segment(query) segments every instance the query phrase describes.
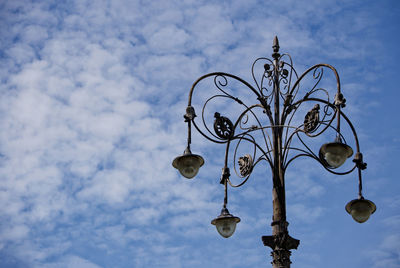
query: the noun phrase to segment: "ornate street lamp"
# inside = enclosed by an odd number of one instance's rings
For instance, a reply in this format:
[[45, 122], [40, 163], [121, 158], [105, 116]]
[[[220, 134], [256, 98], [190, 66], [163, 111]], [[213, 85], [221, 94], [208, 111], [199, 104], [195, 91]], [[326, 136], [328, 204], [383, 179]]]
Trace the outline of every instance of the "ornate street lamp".
[[[204, 163], [202, 156], [192, 154], [190, 150], [191, 138], [191, 126], [193, 125], [199, 133], [212, 142], [225, 145], [225, 156], [220, 183], [224, 185], [225, 195], [221, 214], [211, 222], [223, 237], [228, 238], [233, 234], [240, 219], [230, 214], [227, 208], [228, 185], [238, 188], [247, 182], [256, 165], [264, 160], [271, 167], [273, 184], [272, 195], [273, 201], [272, 236], [262, 236], [263, 244], [272, 248], [273, 267], [290, 267], [290, 249], [297, 249], [300, 241], [291, 237], [288, 233], [288, 224], [286, 220], [285, 173], [288, 166], [293, 160], [303, 156], [309, 157], [317, 161], [329, 172], [339, 175], [348, 174], [358, 169], [359, 197], [346, 205], [346, 211], [359, 223], [365, 222], [376, 209], [375, 204], [363, 197], [361, 171], [367, 168], [363, 160], [356, 131], [348, 118], [342, 111], [346, 101], [341, 92], [339, 76], [335, 68], [327, 64], [317, 64], [305, 71], [302, 75], [298, 75], [289, 54], [280, 54], [278, 39], [274, 37], [272, 59], [262, 57], [255, 60], [251, 69], [255, 87], [241, 78], [231, 74], [220, 72], [209, 73], [201, 77], [193, 84], [189, 94], [188, 106], [184, 118], [188, 125], [188, 143], [184, 154], [174, 159], [173, 164], [186, 178], [193, 178]], [[192, 101], [195, 89], [200, 90], [200, 84], [208, 81], [217, 92], [206, 99], [202, 104], [200, 125], [195, 119], [196, 115]], [[323, 133], [331, 133], [330, 139], [335, 141], [322, 144], [318, 153], [306, 142], [310, 139], [317, 138]], [[332, 101], [330, 93], [321, 85], [326, 70], [336, 82], [336, 93]], [[353, 136], [356, 151], [352, 165], [344, 165], [347, 159], [353, 156], [353, 150], [347, 143], [343, 133]], [[237, 184], [231, 180], [228, 159], [232, 153], [235, 173], [244, 180]], [[255, 95], [257, 103], [249, 104], [243, 97], [241, 89], [249, 90]], [[215, 100], [220, 100], [227, 113], [223, 115], [216, 109]], [[242, 157], [237, 157], [244, 143], [251, 148]], [[341, 125], [344, 120], [347, 131], [341, 131]], [[214, 119], [212, 124], [207, 120], [211, 115]], [[236, 117], [234, 124], [228, 117]], [[345, 171], [337, 171], [341, 166]], [[202, 90], [200, 96], [206, 96]], [[228, 106], [226, 101], [233, 101]], [[209, 89], [210, 84], [206, 84]]]

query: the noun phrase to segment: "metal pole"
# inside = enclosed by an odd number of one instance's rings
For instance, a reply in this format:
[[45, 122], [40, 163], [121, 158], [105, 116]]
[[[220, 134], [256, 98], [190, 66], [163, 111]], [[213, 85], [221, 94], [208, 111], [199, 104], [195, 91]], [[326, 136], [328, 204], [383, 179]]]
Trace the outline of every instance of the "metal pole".
[[273, 83], [274, 97], [274, 111], [273, 134], [273, 150], [274, 162], [272, 174], [273, 184], [272, 196], [273, 202], [272, 232], [272, 236], [263, 236], [262, 240], [265, 246], [269, 246], [273, 250], [271, 254], [273, 258], [272, 265], [275, 268], [289, 268], [291, 263], [290, 258], [291, 253], [290, 249], [298, 248], [299, 240], [290, 237], [288, 233], [286, 217], [285, 190], [284, 173], [282, 165], [282, 129], [280, 121], [280, 100], [279, 77], [279, 43], [277, 37], [274, 37], [273, 48], [274, 53], [271, 55], [274, 59]]

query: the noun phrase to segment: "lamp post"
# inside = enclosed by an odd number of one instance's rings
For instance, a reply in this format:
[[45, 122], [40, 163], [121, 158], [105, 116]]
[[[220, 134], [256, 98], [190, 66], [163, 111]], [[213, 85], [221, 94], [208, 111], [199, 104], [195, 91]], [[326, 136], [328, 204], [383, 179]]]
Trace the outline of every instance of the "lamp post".
[[[272, 236], [262, 236], [263, 244], [272, 249], [272, 267], [290, 267], [290, 249], [297, 249], [300, 241], [290, 236], [288, 232], [288, 223], [286, 218], [285, 171], [292, 161], [303, 156], [312, 158], [322, 165], [328, 172], [339, 175], [345, 175], [357, 170], [359, 187], [358, 198], [349, 202], [345, 207], [347, 212], [359, 223], [365, 222], [376, 209], [375, 204], [362, 196], [362, 172], [366, 167], [360, 149], [358, 138], [354, 126], [342, 110], [346, 101], [341, 92], [339, 76], [335, 68], [327, 64], [317, 64], [307, 70], [302, 74], [298, 75], [289, 54], [280, 54], [278, 38], [274, 37], [272, 58], [259, 58], [254, 61], [251, 69], [255, 87], [241, 78], [228, 73], [215, 72], [204, 75], [194, 82], [190, 91], [188, 103], [184, 117], [188, 127], [187, 147], [183, 155], [174, 159], [173, 164], [185, 178], [193, 178], [204, 163], [202, 156], [192, 154], [190, 149], [192, 125], [203, 136], [213, 142], [225, 145], [225, 156], [220, 183], [224, 185], [225, 195], [221, 214], [211, 222], [225, 239], [233, 234], [240, 219], [230, 214], [227, 208], [228, 198], [228, 186], [239, 187], [246, 183], [258, 163], [266, 161], [272, 169], [272, 197], [273, 201]], [[195, 107], [192, 103], [194, 91], [206, 80], [210, 80], [217, 93], [212, 95], [202, 104], [200, 125], [196, 120]], [[331, 133], [331, 142], [323, 144], [318, 153], [308, 144], [308, 140], [319, 137], [323, 133]], [[321, 86], [321, 82], [327, 70], [336, 84], [336, 93], [333, 98], [328, 90]], [[219, 99], [234, 102], [228, 106], [226, 115], [221, 115], [210, 103]], [[232, 153], [235, 172], [242, 181], [237, 184], [232, 183], [228, 160]], [[255, 103], [249, 104], [241, 98], [238, 89], [244, 89], [254, 94]], [[348, 128], [346, 133], [353, 136], [356, 153], [348, 144], [340, 128], [344, 125]], [[251, 151], [238, 158], [239, 148], [245, 143], [250, 144]], [[335, 170], [344, 164], [354, 153], [353, 164], [341, 171]], [[206, 122], [211, 110], [214, 116], [213, 125]], [[236, 120], [233, 122], [227, 117], [236, 114]], [[238, 172], [236, 162], [240, 168]]]

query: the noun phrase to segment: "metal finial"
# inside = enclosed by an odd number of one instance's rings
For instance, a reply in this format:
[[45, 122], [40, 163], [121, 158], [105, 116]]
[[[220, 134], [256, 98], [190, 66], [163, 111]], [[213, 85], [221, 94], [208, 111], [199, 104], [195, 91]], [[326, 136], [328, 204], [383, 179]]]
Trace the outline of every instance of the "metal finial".
[[279, 47], [280, 49], [279, 44], [279, 42], [277, 36], [275, 36], [273, 41], [273, 45], [272, 47], [274, 52], [279, 52]]

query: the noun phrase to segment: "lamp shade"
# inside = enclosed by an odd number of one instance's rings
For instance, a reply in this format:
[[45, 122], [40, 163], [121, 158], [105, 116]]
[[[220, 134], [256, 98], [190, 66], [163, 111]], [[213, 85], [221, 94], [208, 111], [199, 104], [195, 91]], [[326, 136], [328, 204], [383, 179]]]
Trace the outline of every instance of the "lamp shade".
[[216, 218], [211, 221], [211, 224], [215, 225], [218, 232], [221, 236], [225, 238], [230, 238], [228, 237], [232, 236], [235, 231], [237, 222], [240, 222], [240, 218], [234, 216], [230, 214], [227, 208], [223, 208], [220, 215]]
[[368, 220], [371, 214], [373, 214], [376, 210], [376, 206], [372, 201], [364, 199], [365, 198], [359, 198], [361, 199], [356, 199], [349, 202], [346, 206], [346, 211], [352, 216], [354, 220], [360, 223], [362, 223]]
[[327, 143], [321, 146], [319, 153], [319, 156], [324, 165], [330, 168], [337, 168], [341, 166], [346, 160], [348, 158], [352, 156], [353, 152], [352, 148], [346, 144], [340, 142], [334, 141], [336, 142]]
[[180, 173], [185, 177], [189, 179], [193, 178], [198, 172], [200, 167], [204, 164], [204, 159], [199, 155], [192, 154], [189, 149], [186, 149], [183, 155], [175, 158], [172, 163], [173, 167], [179, 170]]

